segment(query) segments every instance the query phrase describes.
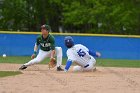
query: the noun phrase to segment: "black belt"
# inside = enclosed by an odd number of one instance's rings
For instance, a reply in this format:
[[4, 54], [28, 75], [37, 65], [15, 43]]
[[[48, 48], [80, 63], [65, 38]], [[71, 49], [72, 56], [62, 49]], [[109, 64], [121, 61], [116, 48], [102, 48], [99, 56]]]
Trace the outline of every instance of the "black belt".
[[89, 66], [90, 65], [88, 64], [83, 67], [85, 68]]

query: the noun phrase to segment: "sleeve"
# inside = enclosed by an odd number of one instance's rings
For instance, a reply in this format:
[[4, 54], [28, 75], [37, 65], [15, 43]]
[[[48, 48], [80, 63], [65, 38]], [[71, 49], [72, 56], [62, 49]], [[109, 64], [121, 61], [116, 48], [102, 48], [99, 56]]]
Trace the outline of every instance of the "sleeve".
[[66, 53], [68, 58], [66, 64], [64, 71], [67, 72], [72, 64], [75, 60], [75, 56], [73, 54], [73, 50], [69, 49], [68, 49]]
[[98, 56], [95, 51], [91, 50], [88, 51], [90, 55], [94, 57], [98, 57]]
[[51, 46], [50, 45], [52, 51], [53, 50], [55, 49], [55, 39], [52, 35], [50, 38], [50, 42]]
[[67, 72], [72, 64], [72, 60], [67, 60], [66, 65], [64, 71]]

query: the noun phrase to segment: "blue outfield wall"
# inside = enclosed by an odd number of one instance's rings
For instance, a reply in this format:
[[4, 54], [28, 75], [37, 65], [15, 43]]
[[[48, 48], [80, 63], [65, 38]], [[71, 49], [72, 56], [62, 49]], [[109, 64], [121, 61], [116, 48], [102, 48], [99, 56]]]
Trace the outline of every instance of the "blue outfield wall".
[[[102, 56], [101, 58], [118, 59], [131, 59], [140, 60], [140, 38], [126, 37], [122, 37], [104, 36], [88, 36], [84, 35], [84, 36], [73, 35], [72, 37], [74, 38], [76, 44], [82, 44], [86, 46], [90, 49], [95, 49], [93, 50], [101, 52]], [[33, 52], [33, 48], [36, 40], [36, 36], [37, 38], [38, 34], [8, 34], [0, 33], [0, 55], [5, 54], [6, 54], [9, 56], [28, 56], [32, 54]], [[64, 45], [64, 37], [67, 35], [54, 35], [56, 42], [56, 46], [61, 46], [63, 50], [63, 56], [66, 57], [66, 49], [67, 49]]]

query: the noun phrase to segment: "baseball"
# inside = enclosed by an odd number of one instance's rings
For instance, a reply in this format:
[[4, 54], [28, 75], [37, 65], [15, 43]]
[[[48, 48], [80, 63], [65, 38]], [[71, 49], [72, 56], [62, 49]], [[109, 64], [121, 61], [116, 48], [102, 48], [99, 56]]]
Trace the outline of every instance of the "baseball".
[[7, 57], [6, 56], [6, 54], [3, 54], [3, 58]]

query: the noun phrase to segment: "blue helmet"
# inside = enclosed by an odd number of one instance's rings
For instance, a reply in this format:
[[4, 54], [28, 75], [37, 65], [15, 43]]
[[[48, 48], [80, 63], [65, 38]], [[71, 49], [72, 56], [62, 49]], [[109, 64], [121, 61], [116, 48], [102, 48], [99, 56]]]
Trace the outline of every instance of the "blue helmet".
[[64, 40], [65, 42], [65, 46], [68, 48], [72, 48], [70, 47], [74, 46], [74, 41], [72, 37], [70, 36], [66, 36]]

